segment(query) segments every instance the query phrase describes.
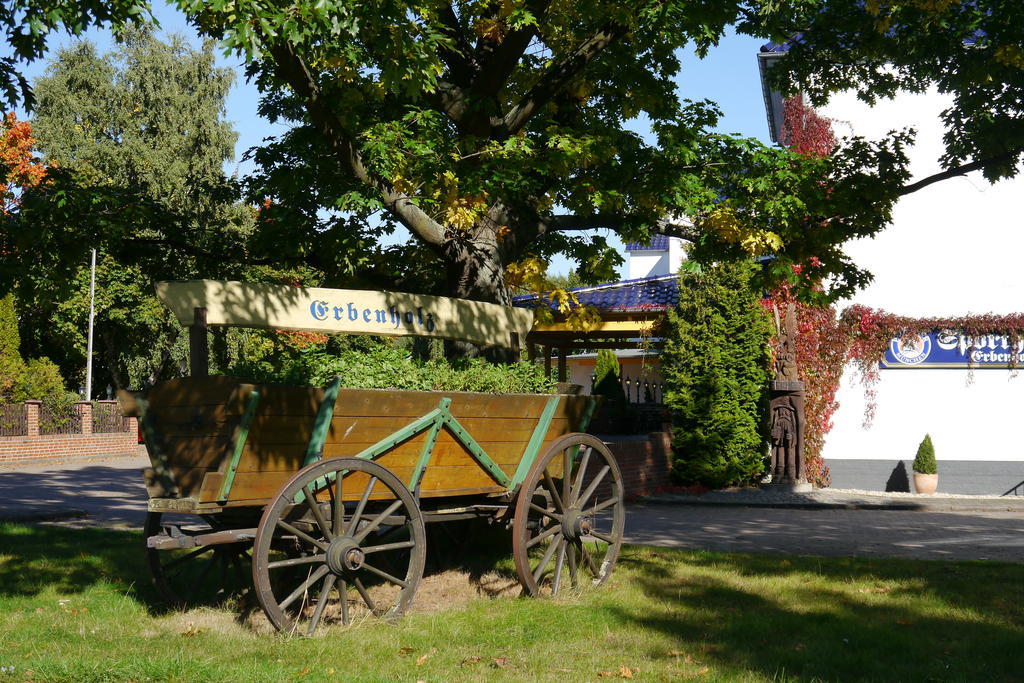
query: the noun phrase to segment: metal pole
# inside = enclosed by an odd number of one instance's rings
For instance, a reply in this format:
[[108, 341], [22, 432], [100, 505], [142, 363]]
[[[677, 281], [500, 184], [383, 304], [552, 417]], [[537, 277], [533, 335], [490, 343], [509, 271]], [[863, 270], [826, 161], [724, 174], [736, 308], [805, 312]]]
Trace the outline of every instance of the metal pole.
[[95, 284], [96, 256], [96, 249], [92, 249], [91, 256], [90, 308], [89, 317], [87, 348], [86, 384], [84, 400], [88, 401], [91, 400], [92, 390], [92, 366], [93, 344], [94, 312]]

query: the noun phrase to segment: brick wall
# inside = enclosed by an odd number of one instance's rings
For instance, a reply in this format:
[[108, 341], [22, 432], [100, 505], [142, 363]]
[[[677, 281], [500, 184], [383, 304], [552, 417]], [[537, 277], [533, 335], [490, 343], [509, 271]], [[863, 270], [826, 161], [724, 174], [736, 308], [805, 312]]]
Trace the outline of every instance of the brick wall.
[[82, 417], [80, 433], [69, 434], [41, 435], [39, 428], [40, 404], [36, 401], [29, 401], [27, 405], [27, 436], [0, 436], [0, 465], [23, 461], [64, 460], [78, 458], [91, 458], [116, 455], [133, 454], [137, 452], [137, 419], [127, 418], [126, 431], [107, 433], [92, 433], [92, 404], [82, 403], [80, 410]]
[[606, 436], [602, 438], [615, 457], [621, 471], [627, 498], [636, 498], [650, 495], [658, 489], [670, 485], [671, 453], [671, 439], [667, 432], [653, 432], [646, 436], [626, 436], [620, 437]]

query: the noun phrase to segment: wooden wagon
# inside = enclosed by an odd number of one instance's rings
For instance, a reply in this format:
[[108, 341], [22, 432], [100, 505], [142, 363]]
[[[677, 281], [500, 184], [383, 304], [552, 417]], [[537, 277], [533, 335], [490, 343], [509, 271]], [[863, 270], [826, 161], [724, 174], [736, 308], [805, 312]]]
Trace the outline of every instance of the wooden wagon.
[[[357, 614], [399, 615], [409, 606], [424, 570], [425, 523], [484, 516], [511, 526], [515, 569], [526, 593], [540, 595], [603, 583], [612, 571], [620, 548], [624, 519], [622, 480], [614, 458], [601, 441], [582, 432], [595, 405], [591, 396], [486, 394], [343, 389], [337, 381], [324, 389], [253, 385], [231, 377], [177, 379], [154, 387], [146, 396], [121, 394], [123, 412], [140, 417], [152, 467], [145, 471], [149, 502], [145, 533], [149, 568], [160, 594], [173, 603], [187, 602], [191, 592], [226, 591], [251, 551], [254, 592], [272, 624], [282, 630], [310, 633], [329, 620], [349, 623]], [[171, 516], [185, 513], [206, 524], [167, 523]]]

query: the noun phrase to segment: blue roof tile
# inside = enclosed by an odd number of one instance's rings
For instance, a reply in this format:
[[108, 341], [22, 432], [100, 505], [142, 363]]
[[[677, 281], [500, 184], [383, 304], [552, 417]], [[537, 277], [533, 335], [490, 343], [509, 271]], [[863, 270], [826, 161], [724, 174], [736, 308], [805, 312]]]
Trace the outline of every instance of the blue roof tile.
[[667, 251], [669, 248], [669, 238], [664, 235], [657, 234], [652, 236], [649, 244], [644, 244], [636, 242], [628, 243], [625, 248], [626, 251]]
[[[614, 312], [649, 311], [668, 310], [678, 302], [678, 282], [676, 274], [662, 275], [578, 288], [569, 290], [576, 295], [581, 304], [595, 306], [599, 311]], [[538, 300], [536, 295], [528, 295], [513, 298], [513, 305], [526, 308], [535, 308]]]

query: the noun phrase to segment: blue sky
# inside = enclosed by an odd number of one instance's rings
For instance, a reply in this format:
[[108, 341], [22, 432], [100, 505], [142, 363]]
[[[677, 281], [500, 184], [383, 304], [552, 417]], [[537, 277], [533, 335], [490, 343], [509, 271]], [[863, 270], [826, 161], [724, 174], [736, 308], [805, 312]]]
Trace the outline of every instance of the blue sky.
[[[677, 81], [681, 97], [697, 100], [709, 99], [718, 103], [724, 114], [718, 129], [724, 133], [734, 133], [770, 142], [759, 77], [756, 55], [763, 40], [730, 34], [701, 61], [690, 51], [683, 56], [683, 67]], [[260, 145], [263, 138], [284, 132], [285, 126], [273, 126], [256, 114], [259, 96], [255, 86], [246, 82], [240, 58], [232, 56], [219, 56], [219, 65], [233, 68], [238, 76], [228, 100], [226, 116], [239, 134], [234, 161], [224, 168], [229, 173], [245, 173], [251, 166], [240, 161], [246, 149]], [[161, 5], [154, 9], [164, 31], [183, 34], [197, 44], [199, 40], [180, 12], [171, 6]], [[108, 32], [91, 31], [85, 36], [105, 51], [113, 42]], [[549, 270], [554, 274], [565, 274], [572, 266], [566, 259], [555, 259]], [[32, 80], [45, 71], [45, 59], [26, 68], [26, 75]], [[70, 44], [74, 39], [61, 35], [51, 42], [53, 49]], [[613, 236], [609, 241], [621, 249], [621, 242]]]

